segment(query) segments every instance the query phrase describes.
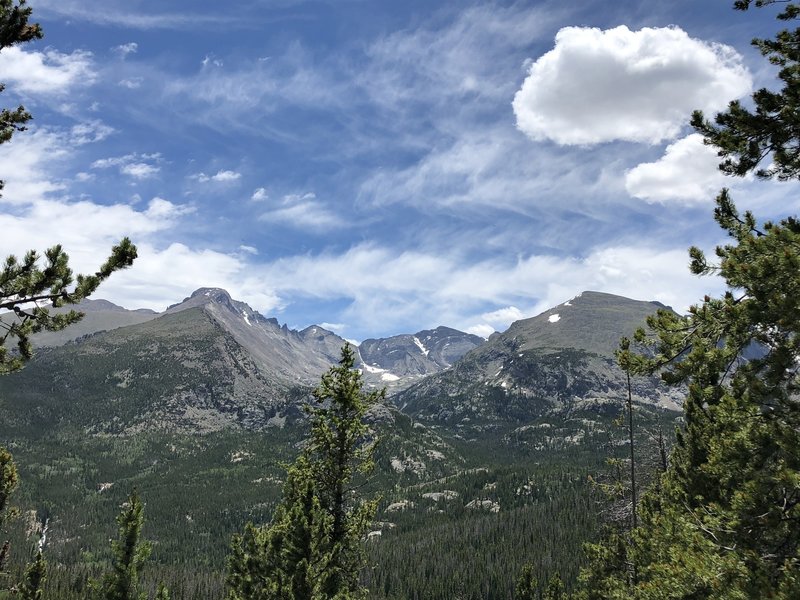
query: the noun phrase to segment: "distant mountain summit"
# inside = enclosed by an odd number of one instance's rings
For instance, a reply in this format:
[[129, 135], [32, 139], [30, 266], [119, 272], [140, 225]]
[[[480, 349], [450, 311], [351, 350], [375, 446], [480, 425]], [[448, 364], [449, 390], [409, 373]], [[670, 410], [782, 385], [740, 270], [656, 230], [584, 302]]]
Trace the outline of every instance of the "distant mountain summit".
[[613, 355], [623, 335], [631, 336], [637, 327], [643, 326], [647, 317], [661, 308], [667, 308], [662, 303], [640, 301], [602, 292], [586, 291], [534, 317], [514, 322], [503, 335], [504, 340], [510, 338], [519, 341], [520, 350], [539, 350], [571, 348], [609, 357]]
[[[73, 310], [83, 312], [85, 316], [81, 321], [61, 331], [43, 331], [31, 337], [31, 341], [35, 347], [46, 347], [59, 346], [67, 343], [98, 332], [115, 329], [120, 327], [144, 323], [157, 317], [158, 313], [148, 309], [129, 310], [105, 300], [84, 299], [78, 305], [69, 305], [56, 309], [50, 309], [55, 313], [63, 313]], [[9, 315], [3, 318], [14, 318]]]
[[358, 346], [365, 373], [379, 376], [380, 380], [392, 387], [392, 383], [409, 378], [420, 378], [446, 369], [469, 351], [483, 344], [485, 340], [475, 335], [465, 333], [448, 327], [441, 326], [431, 330], [425, 330], [412, 334], [399, 335], [381, 339], [366, 339]]

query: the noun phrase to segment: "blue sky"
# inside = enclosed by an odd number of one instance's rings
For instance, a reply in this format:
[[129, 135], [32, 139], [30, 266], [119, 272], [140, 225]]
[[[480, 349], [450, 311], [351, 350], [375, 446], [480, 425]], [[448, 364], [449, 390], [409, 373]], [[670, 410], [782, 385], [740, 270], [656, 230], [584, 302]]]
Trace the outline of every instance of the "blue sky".
[[693, 108], [714, 112], [759, 86], [774, 86], [774, 71], [748, 44], [753, 35], [769, 36], [779, 28], [772, 9], [736, 13], [728, 0], [652, 2], [445, 2], [245, 0], [227, 3], [136, 0], [29, 0], [46, 35], [42, 41], [0, 51], [1, 105], [23, 103], [35, 116], [31, 127], [0, 148], [0, 177], [7, 182], [0, 203], [0, 251], [5, 255], [62, 242], [80, 270], [94, 269], [117, 240], [128, 234], [141, 250], [135, 267], [110, 279], [96, 294], [130, 308], [163, 309], [202, 286], [223, 287], [255, 308], [297, 329], [316, 322], [354, 340], [414, 331], [443, 324], [484, 335], [590, 289], [655, 300], [683, 309], [720, 284], [688, 274], [686, 248], [693, 243], [709, 250], [723, 239], [711, 216], [713, 196], [726, 184], [740, 205], [767, 219], [798, 210], [795, 185], [724, 179], [716, 170], [716, 157], [685, 124]]

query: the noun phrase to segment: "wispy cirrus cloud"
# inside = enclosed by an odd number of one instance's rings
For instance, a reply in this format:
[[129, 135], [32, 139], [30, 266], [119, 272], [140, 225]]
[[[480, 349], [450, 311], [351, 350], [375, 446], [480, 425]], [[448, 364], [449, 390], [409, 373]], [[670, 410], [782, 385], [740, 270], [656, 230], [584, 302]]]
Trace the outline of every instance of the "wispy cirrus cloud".
[[259, 220], [266, 223], [277, 223], [290, 226], [294, 228], [318, 231], [326, 231], [332, 229], [337, 229], [348, 225], [340, 216], [333, 212], [322, 202], [318, 199], [315, 193], [310, 193], [285, 195], [279, 202], [275, 203], [273, 208], [261, 214]]
[[409, 251], [400, 252], [373, 244], [360, 244], [340, 254], [303, 255], [283, 258], [255, 268], [255, 273], [264, 280], [278, 297], [288, 298], [296, 294], [315, 297], [349, 299], [350, 305], [338, 317], [344, 322], [360, 322], [363, 327], [380, 327], [398, 330], [423, 315], [436, 315], [440, 322], [417, 324], [423, 326], [445, 323], [463, 330], [505, 329], [514, 319], [534, 315], [585, 290], [600, 290], [640, 299], [642, 289], [647, 289], [646, 299], [655, 299], [682, 311], [713, 287], [721, 287], [716, 278], [695, 278], [687, 275], [687, 255], [684, 249], [654, 247], [643, 243], [638, 245], [597, 248], [583, 257], [561, 257], [553, 255], [531, 255], [516, 261], [494, 258], [466, 264], [459, 256]]
[[163, 4], [137, 0], [123, 2], [119, 0], [37, 0], [35, 8], [38, 14], [88, 22], [99, 25], [149, 30], [204, 28], [226, 24], [230, 25], [237, 24], [241, 26], [247, 24], [246, 18], [236, 16], [216, 5], [217, 10], [198, 11], [200, 10], [168, 11], [161, 10]]

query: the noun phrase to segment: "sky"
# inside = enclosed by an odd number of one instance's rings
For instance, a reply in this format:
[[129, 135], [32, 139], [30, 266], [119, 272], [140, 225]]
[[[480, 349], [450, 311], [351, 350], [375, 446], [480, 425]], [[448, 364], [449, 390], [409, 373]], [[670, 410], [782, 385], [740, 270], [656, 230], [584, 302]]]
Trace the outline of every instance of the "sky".
[[230, 2], [156, 0], [29, 0], [45, 39], [0, 51], [0, 107], [23, 105], [35, 116], [28, 129], [0, 147], [0, 252], [3, 256], [63, 244], [77, 272], [94, 271], [124, 235], [140, 249], [133, 268], [113, 275], [94, 295], [129, 308], [165, 309], [200, 287], [222, 287], [260, 312], [298, 329], [315, 323], [356, 341], [445, 325], [485, 336], [590, 289], [661, 302], [681, 311], [724, 287], [717, 278], [690, 275], [687, 248], [693, 244], [709, 251], [726, 239], [712, 218], [713, 198], [726, 186], [739, 206], [769, 220], [799, 210], [796, 184], [725, 178], [717, 169], [718, 157], [687, 124], [694, 108], [711, 115], [760, 87], [776, 87], [775, 70], [749, 44], [754, 35], [770, 37], [780, 28], [773, 8], [734, 12], [730, 0], [502, 2], [359, 0], [237, 0]]

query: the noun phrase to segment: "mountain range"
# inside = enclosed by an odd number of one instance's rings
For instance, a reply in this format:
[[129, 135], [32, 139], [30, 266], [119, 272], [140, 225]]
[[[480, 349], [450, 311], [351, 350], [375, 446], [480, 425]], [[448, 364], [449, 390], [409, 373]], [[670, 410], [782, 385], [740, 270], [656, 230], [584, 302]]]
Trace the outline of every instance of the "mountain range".
[[[180, 562], [180, 580], [193, 567], [192, 581], [207, 580], [208, 565], [224, 565], [225, 541], [248, 520], [264, 523], [280, 494], [285, 462], [292, 459], [303, 439], [307, 423], [303, 408], [322, 373], [338, 360], [344, 339], [316, 324], [299, 331], [266, 317], [218, 288], [202, 288], [161, 313], [128, 310], [99, 299], [78, 306], [86, 315], [77, 326], [35, 338], [36, 356], [19, 372], [0, 378], [0, 444], [12, 449], [21, 469], [23, 503], [37, 519], [49, 518], [48, 553], [59, 560], [66, 581], [92, 561], [84, 548], [101, 546], [112, 532], [90, 526], [99, 519], [113, 527], [113, 515], [134, 485], [146, 498], [160, 557]], [[567, 572], [575, 572], [580, 545], [594, 528], [587, 475], [603, 468], [607, 452], [620, 449], [615, 422], [625, 403], [625, 378], [612, 357], [620, 336], [629, 334], [662, 305], [596, 292], [585, 292], [535, 317], [521, 320], [487, 340], [443, 326], [381, 339], [367, 339], [358, 345], [358, 365], [371, 389], [387, 388], [386, 400], [369, 412], [370, 426], [379, 438], [375, 470], [366, 487], [382, 494], [371, 550], [378, 575], [400, 587], [413, 584], [418, 560], [396, 559], [437, 538], [459, 540], [467, 551], [456, 562], [426, 562], [427, 584], [443, 591], [436, 598], [453, 597], [444, 581], [475, 578], [481, 564], [493, 559], [507, 587], [526, 556], [558, 552]], [[664, 388], [655, 379], [634, 378], [633, 387], [642, 444], [647, 444], [647, 427], [673, 424], [681, 392]], [[550, 550], [522, 534], [538, 530], [540, 536], [559, 525], [569, 540]], [[188, 586], [180, 598], [221, 597], [218, 576], [202, 592]], [[514, 538], [513, 547], [495, 541]]]
[[[41, 354], [18, 378], [36, 380], [16, 387], [37, 406], [48, 405], [42, 398], [52, 386], [62, 385], [65, 394], [80, 394], [84, 405], [107, 403], [125, 405], [124, 415], [114, 414], [114, 431], [155, 425], [204, 430], [236, 424], [255, 429], [280, 423], [287, 414], [296, 414], [293, 405], [338, 358], [344, 339], [316, 324], [298, 331], [262, 315], [219, 288], [202, 288], [162, 313], [125, 309], [103, 300], [86, 300], [77, 307], [86, 314], [78, 325], [60, 332], [40, 334], [33, 339]], [[467, 422], [501, 420], [518, 421], [553, 410], [567, 410], [575, 406], [616, 401], [623, 393], [624, 375], [614, 362], [613, 352], [621, 335], [629, 335], [662, 305], [596, 292], [585, 292], [535, 317], [514, 322], [504, 333], [495, 333], [487, 340], [445, 326], [381, 339], [367, 339], [357, 346], [358, 364], [369, 387], [386, 388], [395, 405], [422, 420]], [[641, 379], [633, 382], [637, 402], [677, 409], [681, 393], [661, 387], [656, 380]]]

